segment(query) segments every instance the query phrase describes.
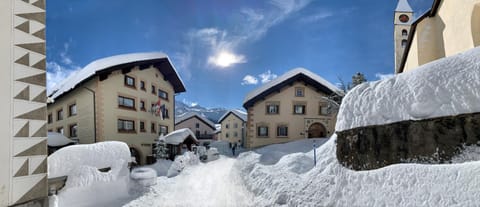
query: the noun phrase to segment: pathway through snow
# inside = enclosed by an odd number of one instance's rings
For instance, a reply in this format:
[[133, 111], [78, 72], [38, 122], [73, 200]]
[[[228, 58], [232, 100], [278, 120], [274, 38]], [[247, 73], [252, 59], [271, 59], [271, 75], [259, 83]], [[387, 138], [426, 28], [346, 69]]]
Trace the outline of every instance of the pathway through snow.
[[231, 169], [236, 160], [222, 156], [220, 159], [205, 164], [201, 163], [195, 166], [191, 166], [187, 168], [180, 174], [174, 178], [159, 177], [156, 184], [152, 190], [141, 197], [125, 205], [126, 206], [139, 207], [148, 206], [148, 207], [161, 206], [248, 206], [254, 197], [246, 188], [239, 176], [238, 172]]

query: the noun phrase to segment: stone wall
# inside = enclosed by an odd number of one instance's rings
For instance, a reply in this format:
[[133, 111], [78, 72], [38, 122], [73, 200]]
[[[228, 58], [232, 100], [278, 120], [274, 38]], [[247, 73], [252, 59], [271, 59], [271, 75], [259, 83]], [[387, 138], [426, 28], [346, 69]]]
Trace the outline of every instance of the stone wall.
[[356, 170], [367, 170], [380, 168], [391, 164], [411, 162], [420, 163], [446, 163], [465, 145], [480, 144], [480, 113], [473, 114], [467, 114], [414, 121], [405, 121], [384, 125], [362, 127], [338, 132], [337, 145], [337, 158], [344, 166]]

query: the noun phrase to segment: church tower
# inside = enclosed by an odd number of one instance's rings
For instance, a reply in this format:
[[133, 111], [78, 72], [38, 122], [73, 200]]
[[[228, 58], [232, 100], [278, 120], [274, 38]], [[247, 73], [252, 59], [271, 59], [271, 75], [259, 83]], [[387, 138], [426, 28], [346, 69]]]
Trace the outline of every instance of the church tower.
[[399, 72], [400, 63], [406, 46], [407, 45], [407, 41], [410, 31], [413, 15], [413, 11], [410, 6], [407, 0], [399, 0], [394, 16], [394, 41], [395, 47], [394, 45], [395, 53], [395, 73]]

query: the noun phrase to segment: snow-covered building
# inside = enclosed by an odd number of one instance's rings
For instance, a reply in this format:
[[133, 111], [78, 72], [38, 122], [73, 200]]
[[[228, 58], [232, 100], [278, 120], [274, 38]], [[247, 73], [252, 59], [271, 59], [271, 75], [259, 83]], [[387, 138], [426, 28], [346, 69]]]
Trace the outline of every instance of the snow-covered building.
[[201, 140], [211, 140], [216, 139], [215, 134], [216, 128], [214, 123], [205, 117], [197, 113], [193, 112], [190, 112], [186, 113], [181, 116], [177, 116], [175, 122], [175, 130], [186, 128], [190, 129], [193, 133], [194, 132], [196, 137]]
[[332, 135], [335, 130], [335, 126], [337, 110], [335, 110], [336, 103], [327, 97], [336, 96], [343, 96], [339, 89], [329, 82], [312, 72], [303, 68], [296, 68], [250, 92], [245, 98], [243, 105], [247, 112], [247, 124], [246, 137], [244, 146], [248, 148], [291, 141], [299, 139], [319, 137], [326, 137]]
[[395, 73], [400, 73], [411, 70], [425, 64], [438, 59], [451, 56], [464, 51], [480, 46], [480, 0], [434, 0], [430, 9], [421, 15], [414, 15], [419, 17], [413, 20], [413, 12], [407, 0], [399, 0], [395, 13], [394, 25], [395, 57], [396, 62], [395, 67]]
[[138, 163], [145, 164], [147, 156], [152, 155], [152, 148], [156, 138], [161, 134], [165, 134], [174, 129], [174, 119], [173, 112], [175, 100], [175, 94], [187, 91], [183, 83], [170, 60], [165, 54], [153, 52], [151, 53], [136, 53], [113, 56], [94, 61], [70, 76], [63, 83], [59, 83], [48, 96], [54, 101], [48, 104], [47, 116], [48, 120], [48, 131], [53, 131], [61, 133], [72, 139], [77, 140], [81, 144], [85, 144], [111, 140], [124, 142], [128, 144]]
[[239, 110], [231, 110], [227, 112], [219, 119], [218, 123], [221, 124], [221, 131], [219, 134], [218, 140], [225, 141], [232, 143], [239, 143], [239, 142], [243, 145], [245, 138], [246, 133], [245, 128], [247, 120], [247, 113], [243, 111]]

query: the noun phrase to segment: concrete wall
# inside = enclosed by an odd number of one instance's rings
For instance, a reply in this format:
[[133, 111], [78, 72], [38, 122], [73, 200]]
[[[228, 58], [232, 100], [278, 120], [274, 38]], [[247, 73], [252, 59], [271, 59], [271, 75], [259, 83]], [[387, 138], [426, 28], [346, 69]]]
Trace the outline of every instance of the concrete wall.
[[[178, 122], [175, 126], [175, 130], [179, 129], [188, 128], [195, 134], [196, 134], [196, 131], [199, 131], [200, 135], [212, 135], [213, 137], [214, 130], [213, 129], [198, 118], [195, 116], [192, 117], [179, 123]], [[199, 124], [199, 126], [197, 129], [196, 124]]]
[[[319, 123], [327, 129], [326, 136], [330, 136], [334, 132], [336, 119], [336, 114], [324, 115], [319, 115], [319, 110], [320, 104], [328, 104], [321, 97], [326, 96], [310, 86], [305, 86], [304, 82], [296, 82], [294, 85], [283, 88], [278, 92], [271, 94], [261, 101], [255, 103], [254, 106], [247, 109], [248, 114], [246, 143], [245, 144], [248, 148], [261, 146], [278, 143], [282, 143], [300, 139], [308, 138], [307, 131], [312, 124]], [[276, 102], [280, 103], [279, 114], [270, 115], [266, 113], [266, 104], [270, 102]], [[293, 105], [296, 103], [306, 103], [306, 114], [303, 115], [293, 114]], [[269, 137], [257, 137], [257, 126], [261, 125], [265, 125], [269, 127]], [[277, 137], [277, 125], [284, 125], [288, 126], [288, 136], [284, 137]], [[295, 87], [305, 87], [304, 97], [295, 97]]]
[[404, 70], [407, 71], [414, 69], [419, 66], [440, 58], [447, 57], [462, 52], [480, 45], [480, 16], [480, 0], [460, 0], [454, 1], [442, 0], [437, 13], [434, 17], [428, 17], [419, 22], [417, 27], [410, 51], [408, 55]]
[[47, 190], [47, 168], [46, 121], [46, 111], [45, 38], [45, 1], [41, 0], [30, 3], [16, 0], [5, 0], [0, 2], [0, 23], [2, 31], [0, 37], [0, 65], [2, 70], [0, 78], [2, 101], [0, 111], [2, 115], [0, 119], [2, 143], [0, 147], [0, 162], [2, 166], [0, 170], [0, 206], [18, 205], [23, 203], [36, 204], [41, 206], [46, 204]]
[[[231, 113], [226, 117], [224, 118], [220, 124], [221, 124], [221, 128], [222, 130], [219, 136], [219, 140], [226, 141], [233, 143], [244, 142], [241, 140], [243, 140], [246, 134], [246, 128], [245, 130], [246, 123], [241, 119], [237, 116], [232, 113]], [[228, 129], [227, 127], [228, 124]], [[228, 138], [227, 136], [228, 133]]]

